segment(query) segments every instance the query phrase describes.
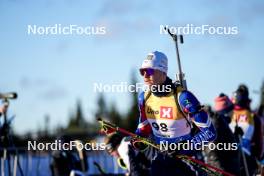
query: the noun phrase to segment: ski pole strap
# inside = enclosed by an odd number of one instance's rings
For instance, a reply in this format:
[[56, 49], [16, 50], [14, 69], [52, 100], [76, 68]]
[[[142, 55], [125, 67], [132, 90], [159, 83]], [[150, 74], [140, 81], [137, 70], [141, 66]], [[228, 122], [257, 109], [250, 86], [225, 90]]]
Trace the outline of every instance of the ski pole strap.
[[100, 118], [97, 119], [101, 126], [101, 130], [99, 131], [106, 133], [104, 134], [108, 135], [112, 133], [116, 132], [116, 126], [112, 124], [109, 123], [109, 124]]
[[192, 164], [193, 164], [201, 168], [207, 172], [213, 174], [213, 175], [222, 176], [220, 175], [227, 176], [236, 176], [220, 169], [205, 163], [199, 160], [198, 160], [186, 155], [178, 155], [175, 157], [177, 157], [191, 163]]
[[101, 119], [102, 118], [99, 118], [97, 119], [100, 124], [101, 124], [102, 130], [106, 135], [107, 135], [111, 134], [115, 132], [119, 132], [125, 135], [132, 136], [132, 137], [136, 135], [136, 134], [130, 132], [124, 129], [117, 127], [116, 125]]

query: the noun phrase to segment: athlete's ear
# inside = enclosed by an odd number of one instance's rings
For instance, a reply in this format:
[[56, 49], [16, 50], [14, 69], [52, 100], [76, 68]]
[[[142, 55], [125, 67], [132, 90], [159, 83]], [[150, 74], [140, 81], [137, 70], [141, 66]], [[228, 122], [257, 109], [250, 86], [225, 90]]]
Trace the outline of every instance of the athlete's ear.
[[163, 72], [162, 72], [165, 78], [167, 77], [167, 73]]

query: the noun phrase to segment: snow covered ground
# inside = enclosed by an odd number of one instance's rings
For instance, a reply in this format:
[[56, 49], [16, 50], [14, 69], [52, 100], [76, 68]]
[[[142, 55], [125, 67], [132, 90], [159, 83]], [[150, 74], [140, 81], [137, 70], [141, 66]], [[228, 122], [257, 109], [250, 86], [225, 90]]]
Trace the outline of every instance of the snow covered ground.
[[[28, 154], [24, 154], [19, 156], [19, 160], [21, 164], [23, 172], [25, 176], [47, 176], [51, 175], [51, 173], [49, 167], [51, 161], [51, 157], [50, 155], [40, 156]], [[99, 173], [98, 169], [94, 166], [93, 162], [95, 161], [102, 167], [105, 172], [110, 173], [124, 173], [124, 169], [123, 171], [117, 164], [116, 159], [111, 157], [104, 152], [89, 152], [88, 155], [89, 170], [87, 174], [87, 175], [92, 174], [99, 174]], [[1, 158], [1, 171], [0, 175], [8, 175], [7, 163], [5, 160], [5, 169], [3, 173], [3, 161]], [[11, 169], [13, 173], [14, 160], [14, 157], [11, 157]], [[21, 175], [17, 169], [17, 176]]]

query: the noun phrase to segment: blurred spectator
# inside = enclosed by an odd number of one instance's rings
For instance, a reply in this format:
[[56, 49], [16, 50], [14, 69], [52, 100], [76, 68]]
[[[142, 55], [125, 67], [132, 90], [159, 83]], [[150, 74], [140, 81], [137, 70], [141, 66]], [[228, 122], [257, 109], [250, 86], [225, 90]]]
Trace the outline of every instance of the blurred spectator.
[[231, 123], [229, 125], [231, 129], [235, 134], [237, 136], [240, 138], [239, 142], [241, 143], [247, 162], [249, 173], [251, 175], [253, 175], [256, 171], [257, 167], [257, 163], [256, 159], [259, 159], [261, 155], [262, 151], [262, 134], [261, 123], [260, 119], [256, 114], [251, 111], [250, 107], [250, 103], [251, 101], [249, 97], [249, 92], [247, 86], [246, 86], [242, 84], [238, 88], [234, 93], [232, 99], [232, 100], [234, 104], [234, 109], [232, 113]]
[[0, 116], [5, 113], [6, 113], [7, 109], [7, 106], [4, 104], [0, 106]]
[[[231, 145], [232, 143], [236, 143], [235, 137], [228, 125], [229, 121], [230, 123], [231, 116], [230, 112], [232, 111], [233, 107], [233, 105], [229, 98], [225, 94], [221, 93], [215, 100], [215, 103], [214, 108], [217, 112], [213, 112], [210, 107], [207, 107], [207, 110], [213, 124], [216, 129], [217, 137], [215, 141], [212, 142], [215, 144], [221, 143], [232, 146]], [[240, 175], [240, 157], [239, 150], [211, 150], [208, 148], [204, 151], [205, 157], [205, 159], [207, 163], [235, 175]]]
[[[80, 157], [80, 155], [79, 153], [78, 155], [76, 151], [66, 150], [57, 150], [52, 152], [52, 160], [50, 165], [51, 173], [52, 171], [52, 176], [69, 176], [71, 172], [75, 170], [83, 172], [87, 172], [88, 170], [87, 156], [85, 150], [79, 151], [78, 152], [82, 152], [82, 154], [81, 154], [83, 158]], [[62, 141], [61, 142], [62, 144], [67, 143], [69, 144], [72, 140], [69, 136], [65, 135], [62, 136], [57, 139]]]

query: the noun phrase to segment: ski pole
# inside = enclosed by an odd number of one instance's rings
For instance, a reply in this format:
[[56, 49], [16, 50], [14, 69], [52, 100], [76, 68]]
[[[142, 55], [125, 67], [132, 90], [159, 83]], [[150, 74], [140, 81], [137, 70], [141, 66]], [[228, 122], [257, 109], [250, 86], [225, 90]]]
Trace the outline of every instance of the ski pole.
[[[145, 138], [141, 137], [136, 134], [130, 132], [122, 128], [118, 127], [114, 124], [105, 121], [100, 118], [97, 119], [101, 125], [105, 133], [108, 134], [116, 132], [119, 132], [129, 136], [134, 137], [137, 139], [141, 140], [142, 142], [151, 146], [155, 148], [160, 152], [162, 152], [160, 149], [159, 145]], [[221, 175], [228, 176], [235, 176], [219, 169], [204, 163], [198, 160], [196, 160], [186, 155], [176, 155], [175, 157], [181, 160], [183, 160], [187, 162], [192, 163], [198, 167], [202, 168], [209, 173], [214, 175], [219, 176], [219, 172]]]
[[186, 158], [188, 159], [187, 162], [188, 160], [200, 165], [204, 166], [206, 169], [206, 167], [211, 169], [210, 171], [214, 170], [215, 171], [219, 173], [221, 173], [221, 175], [228, 176], [234, 176], [234, 175], [229, 173], [225, 171], [215, 167], [202, 162], [203, 161], [198, 160], [186, 155], [181, 155], [177, 157], [185, 159], [183, 158]]

